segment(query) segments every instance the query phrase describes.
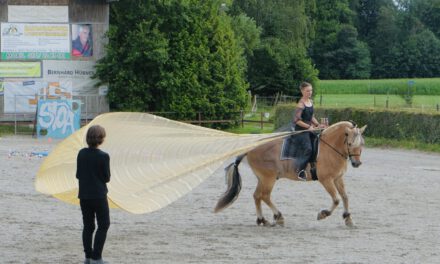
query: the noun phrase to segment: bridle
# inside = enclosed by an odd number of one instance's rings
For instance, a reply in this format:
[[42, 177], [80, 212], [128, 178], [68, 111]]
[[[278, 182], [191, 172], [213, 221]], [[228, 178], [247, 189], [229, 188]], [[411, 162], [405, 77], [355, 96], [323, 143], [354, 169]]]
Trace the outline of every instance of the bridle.
[[[351, 153], [350, 150], [348, 140], [348, 135], [349, 134], [345, 133], [344, 143], [347, 149], [347, 151], [348, 155], [346, 155], [337, 150], [336, 148], [328, 143], [320, 136], [319, 135], [319, 140], [324, 143], [341, 156], [344, 160], [350, 159], [353, 157], [361, 156], [360, 152], [359, 154], [357, 154]], [[354, 126], [353, 128], [355, 128]]]

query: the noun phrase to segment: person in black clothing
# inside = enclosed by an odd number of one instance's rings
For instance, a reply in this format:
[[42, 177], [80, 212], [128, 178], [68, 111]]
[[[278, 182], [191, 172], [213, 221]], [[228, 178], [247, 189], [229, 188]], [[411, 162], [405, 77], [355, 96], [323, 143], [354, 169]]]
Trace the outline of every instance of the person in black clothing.
[[313, 102], [311, 98], [313, 93], [313, 88], [311, 84], [306, 82], [302, 82], [300, 86], [302, 96], [298, 102], [296, 108], [293, 122], [295, 131], [303, 131], [307, 130], [311, 132], [305, 132], [294, 135], [295, 139], [295, 148], [302, 152], [301, 156], [295, 160], [297, 171], [297, 175], [299, 180], [306, 181], [307, 179], [305, 169], [312, 156], [312, 142], [315, 136], [315, 135], [312, 131], [319, 128], [325, 128], [325, 126], [320, 124], [314, 116]]
[[[85, 264], [106, 263], [102, 259], [102, 253], [108, 229], [110, 225], [109, 207], [107, 197], [108, 190], [106, 185], [110, 180], [110, 158], [108, 154], [98, 148], [103, 142], [106, 135], [104, 128], [98, 125], [94, 125], [89, 128], [87, 132], [86, 139], [88, 147], [80, 150], [77, 157], [77, 166], [76, 177], [79, 183], [79, 191], [78, 196], [81, 208], [84, 228], [83, 226], [82, 238], [85, 255]], [[95, 215], [98, 227], [93, 242], [93, 234], [95, 230]]]

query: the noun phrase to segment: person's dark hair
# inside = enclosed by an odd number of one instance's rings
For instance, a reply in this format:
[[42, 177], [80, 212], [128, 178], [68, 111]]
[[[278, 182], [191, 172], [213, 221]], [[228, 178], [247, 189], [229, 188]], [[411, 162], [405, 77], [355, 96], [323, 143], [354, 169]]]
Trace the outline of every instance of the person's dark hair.
[[105, 129], [102, 127], [98, 125], [93, 125], [88, 129], [86, 137], [86, 141], [89, 147], [95, 148], [102, 144], [106, 135]]
[[299, 87], [300, 89], [301, 90], [302, 90], [306, 87], [313, 86], [309, 83], [307, 82], [302, 82]]

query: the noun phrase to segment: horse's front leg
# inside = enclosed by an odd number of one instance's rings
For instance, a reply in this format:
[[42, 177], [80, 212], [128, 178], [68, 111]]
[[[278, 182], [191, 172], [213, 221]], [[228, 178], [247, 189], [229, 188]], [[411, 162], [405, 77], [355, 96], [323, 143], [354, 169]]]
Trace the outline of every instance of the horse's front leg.
[[345, 191], [345, 187], [344, 182], [342, 177], [335, 180], [335, 184], [340, 196], [341, 196], [343, 203], [344, 209], [343, 218], [345, 221], [346, 226], [352, 227], [353, 225], [354, 227], [353, 221], [349, 212], [349, 208], [348, 210], [349, 205], [348, 201], [348, 197]]
[[333, 202], [330, 210], [321, 210], [318, 214], [317, 219], [320, 220], [321, 220], [331, 215], [334, 210], [338, 205], [339, 204], [339, 200], [337, 196], [337, 190], [334, 181], [332, 180], [333, 179], [322, 182], [321, 182], [324, 187], [331, 197]]

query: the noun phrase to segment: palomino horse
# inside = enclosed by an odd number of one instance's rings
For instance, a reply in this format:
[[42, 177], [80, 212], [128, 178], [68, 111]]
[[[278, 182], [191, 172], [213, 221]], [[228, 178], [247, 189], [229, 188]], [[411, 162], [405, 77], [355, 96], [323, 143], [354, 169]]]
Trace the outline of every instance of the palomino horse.
[[[351, 122], [344, 121], [334, 124], [322, 131], [319, 140], [319, 144], [318, 155], [316, 161], [316, 170], [319, 181], [330, 195], [332, 199], [332, 204], [330, 210], [321, 210], [318, 214], [318, 221], [330, 216], [339, 203], [338, 192], [341, 197], [343, 202], [344, 208], [343, 218], [347, 226], [352, 226], [353, 222], [348, 207], [348, 198], [345, 190], [343, 176], [347, 169], [348, 159], [355, 168], [361, 165], [360, 157], [364, 140], [362, 136], [366, 126], [359, 129], [356, 125]], [[282, 146], [283, 139], [278, 139], [256, 148], [240, 156], [225, 169], [228, 182], [228, 189], [219, 200], [214, 211], [217, 212], [232, 204], [238, 196], [241, 189], [241, 178], [238, 170], [238, 166], [243, 158], [247, 155], [248, 163], [259, 180], [254, 195], [257, 217], [257, 224], [271, 225], [263, 216], [261, 206], [261, 201], [264, 201], [270, 208], [274, 215], [275, 224], [284, 225], [284, 219], [281, 213], [272, 202], [270, 197], [274, 185], [277, 179], [282, 178], [286, 178], [294, 180], [298, 180], [295, 166], [293, 160], [280, 160], [280, 153]], [[307, 167], [307, 181], [312, 180], [310, 170], [310, 166]]]

